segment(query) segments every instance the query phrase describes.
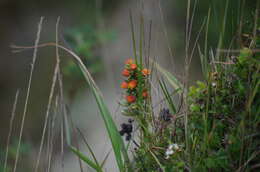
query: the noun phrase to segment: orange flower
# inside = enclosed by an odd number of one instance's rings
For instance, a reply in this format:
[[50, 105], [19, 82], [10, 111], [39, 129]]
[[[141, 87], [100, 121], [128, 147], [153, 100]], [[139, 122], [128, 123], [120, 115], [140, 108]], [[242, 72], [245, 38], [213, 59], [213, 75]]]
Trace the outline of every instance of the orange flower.
[[131, 59], [127, 59], [125, 62], [126, 65], [130, 65], [133, 64], [133, 60]]
[[125, 68], [122, 72], [122, 75], [126, 77], [130, 76], [130, 72], [126, 69]]
[[124, 82], [121, 83], [121, 88], [126, 89], [128, 88], [128, 83], [124, 81]]
[[133, 63], [133, 64], [130, 65], [130, 69], [135, 70], [137, 67], [137, 65]]
[[128, 88], [133, 89], [137, 86], [137, 80], [133, 80], [128, 83]]
[[142, 74], [145, 76], [149, 75], [150, 74], [150, 70], [145, 68], [142, 70]]
[[136, 98], [134, 95], [130, 95], [126, 96], [126, 99], [128, 103], [131, 103], [135, 102]]
[[143, 91], [142, 96], [144, 97], [142, 98], [147, 98], [149, 95], [147, 91]]

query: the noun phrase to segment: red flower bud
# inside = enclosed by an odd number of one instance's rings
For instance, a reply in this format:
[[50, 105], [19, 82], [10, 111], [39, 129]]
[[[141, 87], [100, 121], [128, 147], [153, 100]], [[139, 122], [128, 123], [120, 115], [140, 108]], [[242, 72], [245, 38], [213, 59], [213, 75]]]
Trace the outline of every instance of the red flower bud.
[[136, 98], [134, 95], [130, 95], [126, 96], [126, 99], [128, 103], [131, 103], [135, 102]]
[[122, 72], [122, 75], [126, 77], [130, 76], [130, 72], [126, 69], [125, 68]]
[[134, 70], [137, 69], [137, 65], [133, 63], [133, 64], [130, 65], [130, 69]]
[[145, 68], [142, 70], [142, 74], [145, 76], [149, 75], [150, 74], [150, 70]]
[[125, 62], [126, 65], [131, 65], [133, 62], [133, 60], [131, 59], [127, 59]]
[[124, 81], [124, 82], [121, 83], [121, 88], [126, 89], [128, 88], [128, 83]]
[[133, 80], [128, 83], [128, 88], [130, 89], [134, 89], [137, 85], [137, 80]]
[[149, 95], [147, 91], [143, 91], [142, 96], [144, 97], [142, 98], [147, 98]]

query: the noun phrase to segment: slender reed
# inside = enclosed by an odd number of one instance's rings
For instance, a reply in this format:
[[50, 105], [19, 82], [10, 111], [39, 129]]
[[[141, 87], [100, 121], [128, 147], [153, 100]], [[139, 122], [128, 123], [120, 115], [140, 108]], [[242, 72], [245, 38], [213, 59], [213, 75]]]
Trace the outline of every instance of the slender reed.
[[37, 52], [38, 48], [37, 48], [39, 43], [40, 37], [42, 26], [42, 24], [44, 17], [41, 17], [38, 26], [37, 36], [35, 42], [34, 46], [33, 59], [31, 66], [31, 69], [28, 84], [27, 90], [25, 103], [24, 108], [21, 124], [21, 128], [20, 130], [18, 143], [16, 156], [15, 161], [14, 168], [13, 172], [16, 172], [17, 165], [19, 158], [19, 154], [20, 150], [21, 140], [22, 138], [24, 125], [27, 112], [28, 103], [30, 94], [32, 78], [34, 70], [36, 60], [37, 56]]
[[[57, 80], [58, 73], [59, 69], [60, 61], [58, 57], [56, 59], [56, 64], [52, 80], [52, 83], [50, 92], [48, 102], [46, 113], [42, 135], [40, 146], [37, 158], [37, 161], [35, 167], [35, 172], [39, 171], [38, 170], [41, 157], [42, 150], [45, 137], [46, 130], [49, 116], [51, 106], [55, 89], [56, 84]], [[56, 29], [59, 23], [60, 18], [58, 18], [57, 20]], [[57, 57], [57, 54], [56, 55]]]
[[13, 127], [13, 123], [16, 112], [16, 108], [19, 95], [19, 92], [21, 91], [17, 90], [16, 92], [15, 99], [13, 105], [12, 112], [10, 120], [9, 131], [7, 141], [6, 152], [4, 164], [4, 172], [6, 171], [8, 158], [9, 150], [10, 139], [11, 137]]

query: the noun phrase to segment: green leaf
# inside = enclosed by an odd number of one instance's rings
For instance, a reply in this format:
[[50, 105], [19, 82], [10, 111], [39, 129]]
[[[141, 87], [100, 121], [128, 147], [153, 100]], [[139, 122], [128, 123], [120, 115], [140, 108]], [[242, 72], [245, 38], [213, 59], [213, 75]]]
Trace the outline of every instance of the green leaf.
[[[92, 92], [94, 96], [104, 122], [111, 142], [117, 163], [118, 167], [121, 172], [126, 171], [125, 168], [125, 164], [129, 165], [129, 158], [123, 141], [112, 118], [112, 116], [108, 109], [107, 105], [105, 104], [104, 99], [101, 92], [97, 86], [90, 73], [79, 57], [76, 54], [69, 50], [65, 49], [67, 51], [73, 56], [81, 70], [86, 80], [90, 87], [91, 91]], [[131, 167], [127, 165], [129, 171], [131, 171]]]
[[87, 164], [94, 169], [99, 172], [102, 172], [102, 170], [98, 165], [97, 167], [96, 163], [91, 160], [87, 157], [81, 152], [72, 146], [69, 146], [70, 150], [74, 153], [83, 161]]
[[162, 73], [163, 76], [168, 80], [169, 84], [171, 84], [172, 85], [174, 89], [178, 90], [177, 93], [181, 94], [183, 90], [183, 86], [176, 77], [166, 70], [162, 68], [159, 64], [151, 60], [152, 61], [154, 65], [160, 73]]
[[[172, 112], [175, 113], [177, 112], [176, 108], [171, 97], [171, 95], [168, 90], [164, 81], [162, 80], [161, 82], [159, 79], [159, 84], [162, 90], [166, 100], [167, 100], [167, 102]], [[177, 89], [176, 92], [178, 91]]]

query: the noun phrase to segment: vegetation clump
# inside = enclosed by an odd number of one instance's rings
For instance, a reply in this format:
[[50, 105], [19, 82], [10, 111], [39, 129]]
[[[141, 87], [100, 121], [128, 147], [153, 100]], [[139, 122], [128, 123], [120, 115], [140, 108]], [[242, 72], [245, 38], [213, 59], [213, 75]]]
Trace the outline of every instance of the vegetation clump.
[[[145, 89], [150, 88], [149, 83], [145, 82], [146, 78], [139, 78], [137, 83], [138, 73], [131, 71], [131, 64], [127, 64], [127, 68], [130, 72], [125, 69], [122, 74], [128, 77], [128, 80], [122, 83], [122, 87], [127, 89], [127, 100], [126, 108], [122, 113], [135, 118], [139, 136], [136, 142], [134, 137], [133, 139], [135, 146], [134, 159], [133, 163], [136, 171], [225, 171], [254, 171], [259, 169], [260, 158], [259, 153], [260, 139], [259, 135], [260, 127], [260, 91], [259, 87], [260, 69], [260, 55], [256, 50], [259, 45], [260, 36], [256, 35], [248, 44], [244, 44], [242, 48], [231, 55], [225, 56], [227, 58], [222, 61], [212, 60], [210, 64], [202, 64], [207, 67], [205, 75], [204, 81], [197, 81], [196, 84], [190, 87], [187, 96], [187, 101], [188, 111], [183, 113], [184, 109], [182, 104], [177, 108], [170, 95], [167, 86], [163, 80], [159, 81], [160, 87], [169, 106], [161, 109], [157, 116], [151, 112], [151, 101], [142, 98], [133, 100], [128, 98], [130, 96], [140, 97], [138, 93], [138, 85], [141, 81], [141, 89]], [[185, 120], [185, 113], [187, 114], [187, 120]], [[133, 85], [131, 81], [136, 81]]]

